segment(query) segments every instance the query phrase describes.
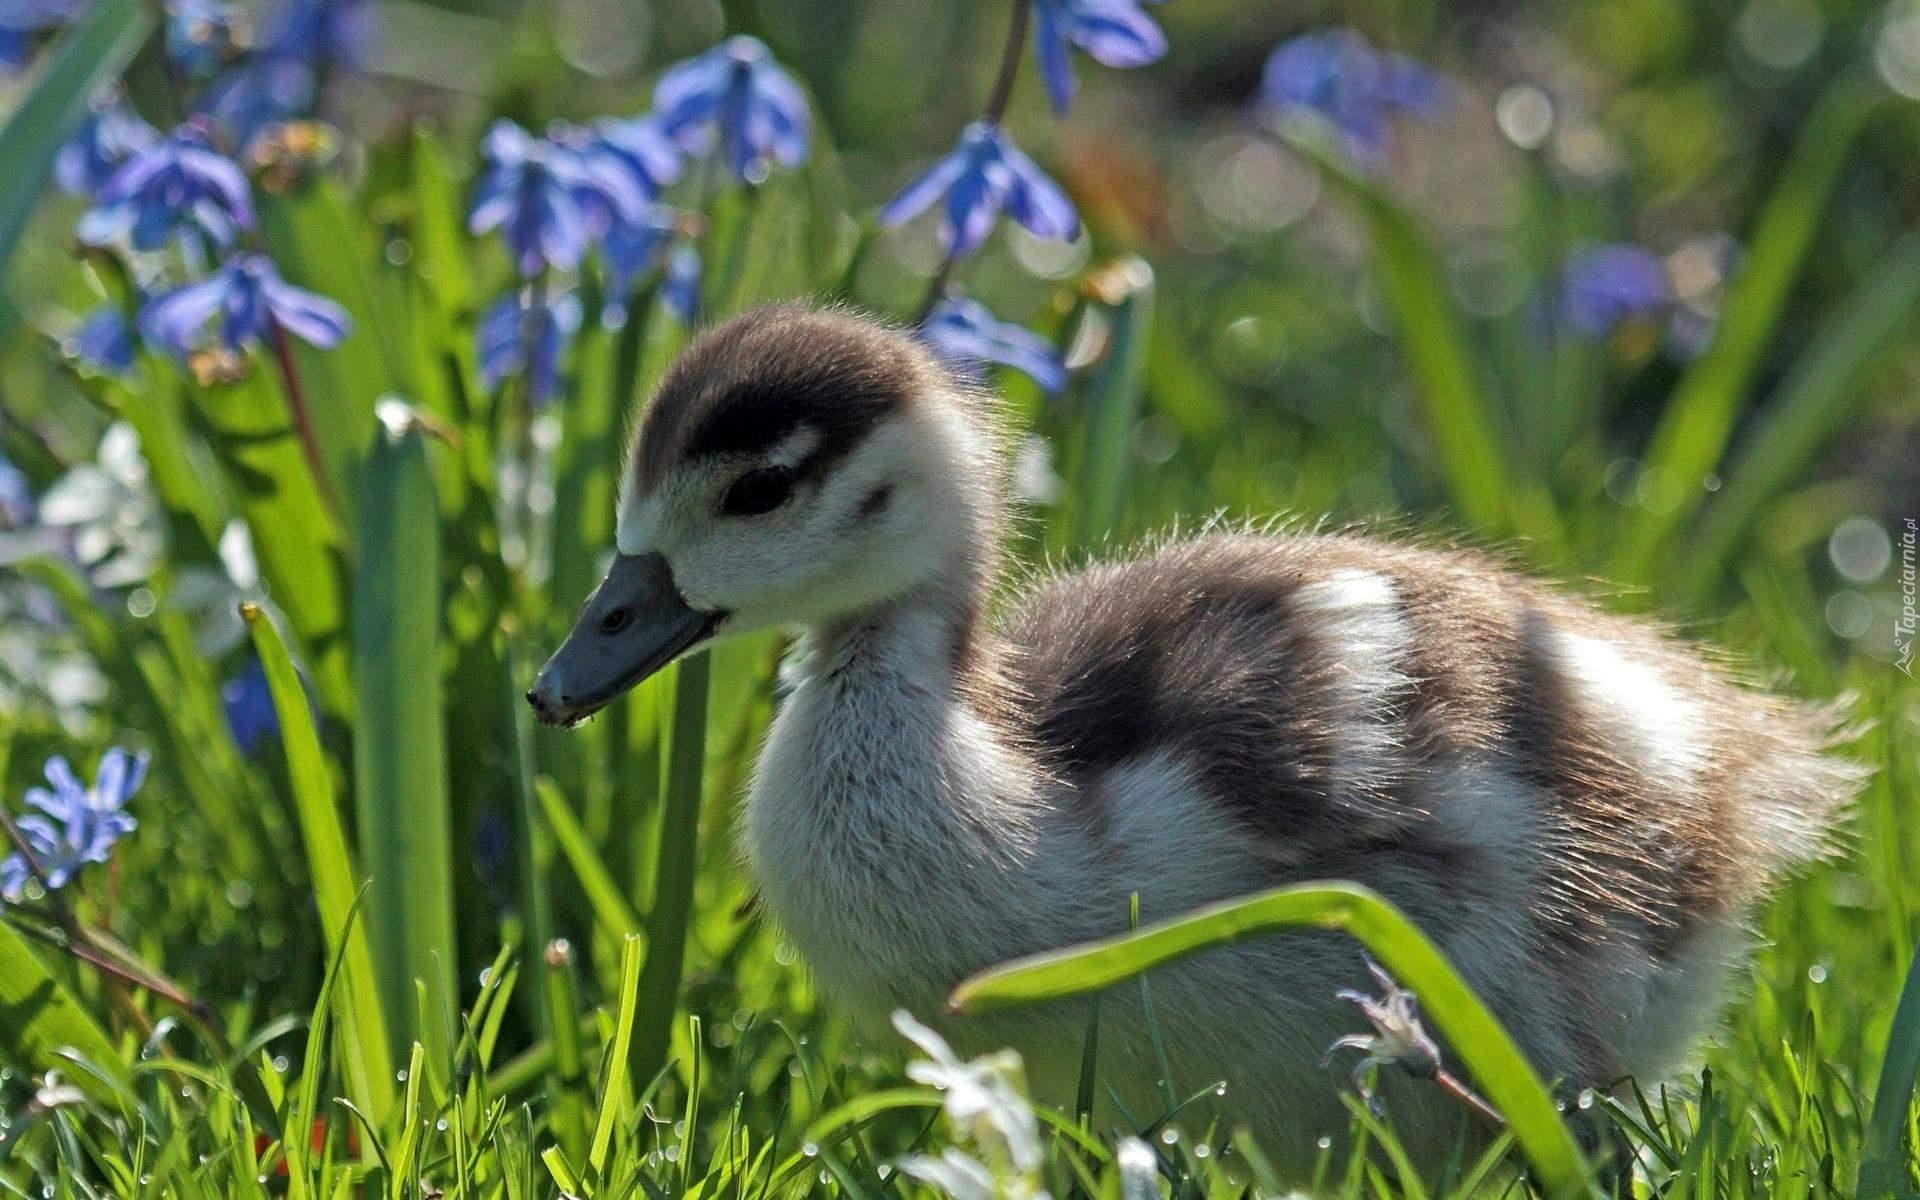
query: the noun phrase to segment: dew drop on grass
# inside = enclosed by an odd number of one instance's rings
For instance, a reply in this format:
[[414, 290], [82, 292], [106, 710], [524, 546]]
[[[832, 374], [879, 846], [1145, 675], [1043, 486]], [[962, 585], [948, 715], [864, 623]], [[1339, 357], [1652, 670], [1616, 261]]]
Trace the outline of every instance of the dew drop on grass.
[[436, 1121], [435, 1129], [439, 1132], [446, 1132], [449, 1128], [449, 1124], [446, 1119], [442, 1118]]
[[1197, 1143], [1192, 1150], [1193, 1156], [1197, 1159], [1204, 1159], [1209, 1157], [1211, 1153], [1210, 1147], [1204, 1143]]
[[397, 1071], [395, 1077], [397, 1082], [404, 1083], [408, 1080], [408, 1071], [404, 1068]]
[[1213, 1095], [1217, 1097], [1224, 1097], [1227, 1093], [1228, 1087], [1226, 1083], [1222, 1082], [1213, 1089]]
[[680, 1154], [678, 1145], [670, 1145], [665, 1148], [663, 1152], [665, 1160], [670, 1163], [678, 1161]]
[[1828, 969], [1823, 965], [1816, 963], [1809, 967], [1807, 972], [1810, 982], [1817, 985], [1825, 982], [1828, 977]]
[[1179, 1134], [1177, 1130], [1172, 1128], [1168, 1128], [1161, 1133], [1160, 1140], [1165, 1144], [1169, 1146], [1176, 1145], [1179, 1140]]
[[275, 1072], [283, 1074], [287, 1072], [290, 1068], [290, 1061], [285, 1055], [277, 1056], [272, 1060], [272, 1066]]
[[810, 1158], [817, 1157], [819, 1153], [819, 1146], [815, 1143], [810, 1141], [803, 1144], [801, 1149], [804, 1157]]
[[880, 1179], [884, 1181], [891, 1177], [893, 1170], [892, 1166], [886, 1163], [878, 1164], [877, 1172]]
[[1577, 1101], [1578, 1107], [1582, 1110], [1589, 1110], [1595, 1105], [1595, 1094], [1590, 1090], [1583, 1090], [1579, 1093]]
[[1318, 1149], [1327, 1150], [1331, 1148], [1332, 1144], [1331, 1136], [1323, 1135], [1317, 1139], [1316, 1145]]

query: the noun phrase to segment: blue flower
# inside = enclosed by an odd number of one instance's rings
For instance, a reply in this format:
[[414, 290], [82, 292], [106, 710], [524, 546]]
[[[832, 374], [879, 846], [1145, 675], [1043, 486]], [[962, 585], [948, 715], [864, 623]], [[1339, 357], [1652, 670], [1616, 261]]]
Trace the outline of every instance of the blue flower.
[[63, 343], [64, 350], [77, 361], [100, 374], [124, 377], [133, 370], [137, 348], [134, 329], [119, 305], [109, 303], [97, 307]]
[[278, 735], [280, 726], [263, 666], [258, 657], [249, 657], [245, 666], [222, 686], [221, 696], [225, 719], [231, 736], [243, 753], [251, 754], [263, 738]]
[[121, 165], [130, 157], [153, 148], [161, 140], [158, 131], [131, 110], [122, 99], [116, 97], [107, 102], [96, 104], [92, 112], [59, 151], [54, 164], [54, 178], [61, 190], [73, 195], [91, 195], [104, 186]]
[[76, 16], [80, 7], [78, 0], [0, 0], [0, 69], [15, 70], [25, 66], [30, 61], [38, 35], [65, 24]]
[[248, 55], [213, 80], [203, 92], [194, 111], [220, 131], [227, 142], [243, 149], [250, 148], [260, 134], [272, 127], [304, 117], [314, 105], [318, 79], [313, 65], [297, 57], [262, 52]]
[[660, 189], [654, 176], [637, 165], [635, 158], [609, 144], [597, 131], [560, 124], [554, 127], [541, 145], [552, 160], [554, 172], [569, 189], [584, 218], [590, 241], [604, 238], [616, 223], [640, 219]]
[[953, 150], [893, 198], [878, 215], [880, 224], [891, 227], [904, 223], [945, 195], [946, 203], [941, 224], [941, 242], [950, 256], [960, 257], [976, 249], [986, 238], [1002, 210], [1036, 236], [1066, 240], [1078, 236], [1079, 220], [1072, 204], [1063, 191], [993, 123], [980, 121], [967, 126]]
[[1602, 339], [1628, 320], [1656, 318], [1671, 302], [1672, 294], [1664, 263], [1659, 256], [1638, 245], [1619, 243], [1587, 248], [1573, 256], [1563, 271], [1560, 287], [1561, 313], [1570, 327], [1582, 337]]
[[182, 359], [204, 344], [207, 325], [217, 314], [220, 318], [219, 339], [227, 350], [237, 353], [266, 339], [276, 326], [322, 349], [336, 345], [352, 327], [346, 312], [333, 301], [285, 282], [266, 255], [248, 252], [234, 256], [211, 275], [164, 294], [144, 305], [139, 315], [139, 332], [151, 343]]
[[247, 180], [236, 164], [212, 150], [200, 130], [190, 125], [177, 128], [167, 138], [130, 156], [99, 189], [93, 206], [82, 218], [77, 230], [81, 241], [97, 245], [128, 235], [136, 249], [157, 250], [175, 230], [195, 229], [217, 244], [228, 245], [240, 231], [253, 228], [255, 221]]
[[1333, 28], [1296, 37], [1278, 46], [1267, 60], [1260, 92], [1262, 102], [1281, 116], [1307, 114], [1333, 127], [1356, 162], [1371, 166], [1382, 161], [1388, 142], [1388, 119], [1398, 112], [1433, 120], [1444, 112], [1449, 98], [1447, 83], [1437, 74], [1409, 57], [1376, 49], [1360, 34], [1347, 28]]
[[251, 37], [247, 10], [235, 0], [168, 0], [166, 7], [167, 18], [165, 40], [168, 55], [181, 70], [192, 76], [205, 76], [242, 53]]
[[661, 291], [661, 303], [684, 324], [692, 324], [699, 313], [702, 264], [696, 247], [690, 242], [682, 242], [668, 255]]
[[617, 156], [641, 183], [649, 200], [657, 197], [664, 188], [680, 179], [683, 169], [681, 150], [653, 117], [623, 119], [604, 119], [595, 123], [592, 130], [596, 143], [595, 150]]
[[1065, 115], [1077, 88], [1068, 45], [1077, 46], [1103, 65], [1116, 68], [1135, 68], [1160, 60], [1167, 50], [1167, 39], [1158, 24], [1140, 8], [1141, 0], [1034, 0], [1034, 52], [1055, 112]]
[[0, 453], [0, 529], [24, 527], [33, 520], [36, 505], [31, 484], [24, 474]]
[[359, 65], [374, 32], [373, 12], [366, 0], [283, 0], [265, 13], [258, 47], [209, 84], [196, 108], [224, 132], [234, 146], [249, 148], [260, 134], [272, 126], [308, 117], [316, 104], [322, 71], [332, 64]]
[[[26, 791], [26, 803], [36, 811], [16, 821], [49, 888], [61, 888], [87, 863], [106, 863], [113, 844], [136, 828], [136, 821], [123, 810], [144, 780], [148, 762], [146, 754], [132, 755], [115, 746], [102, 755], [93, 788], [85, 788], [62, 756], [48, 759], [43, 770], [51, 789], [35, 787]], [[12, 903], [21, 900], [33, 871], [18, 850], [0, 862], [0, 897]]]
[[376, 32], [375, 14], [369, 0], [282, 0], [269, 9], [263, 22], [261, 53], [320, 67], [336, 63], [352, 67], [361, 64]]
[[617, 310], [640, 276], [662, 263], [679, 227], [679, 213], [666, 205], [654, 205], [638, 220], [617, 222], [610, 230], [603, 243], [608, 278], [607, 289], [611, 305]]
[[561, 362], [581, 324], [581, 305], [570, 290], [548, 295], [536, 302], [535, 289], [523, 287], [497, 301], [483, 313], [477, 329], [477, 352], [484, 384], [491, 390], [509, 376], [525, 375], [529, 404], [537, 407], [550, 401], [559, 390]]
[[735, 36], [699, 55], [669, 68], [659, 79], [653, 96], [660, 130], [691, 152], [704, 152], [718, 136], [730, 171], [742, 182], [763, 182], [773, 161], [792, 169], [806, 162], [812, 123], [804, 91], [774, 60], [765, 44], [749, 36]]
[[971, 377], [984, 362], [1014, 368], [1028, 375], [1049, 394], [1058, 393], [1066, 384], [1066, 369], [1059, 355], [1048, 341], [1027, 328], [998, 320], [985, 306], [969, 298], [955, 296], [943, 300], [928, 316], [918, 332], [922, 340], [946, 363]]
[[568, 269], [577, 268], [593, 238], [605, 235], [617, 221], [641, 219], [648, 201], [638, 179], [610, 154], [589, 158], [554, 140], [536, 139], [514, 123], [503, 120], [492, 125], [481, 147], [487, 165], [476, 189], [468, 220], [469, 231], [479, 235], [498, 228], [521, 275], [531, 278], [547, 268]]

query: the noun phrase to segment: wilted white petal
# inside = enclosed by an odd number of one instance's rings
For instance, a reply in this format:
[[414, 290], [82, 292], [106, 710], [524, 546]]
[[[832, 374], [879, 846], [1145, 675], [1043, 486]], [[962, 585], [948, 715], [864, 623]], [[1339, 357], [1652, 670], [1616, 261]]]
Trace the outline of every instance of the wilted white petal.
[[1158, 1163], [1156, 1154], [1147, 1143], [1136, 1137], [1125, 1137], [1117, 1146], [1115, 1157], [1120, 1177], [1121, 1200], [1160, 1200]]
[[950, 1147], [938, 1158], [922, 1155], [906, 1159], [899, 1165], [902, 1172], [942, 1190], [953, 1200], [995, 1200], [994, 1179], [985, 1165], [956, 1148]]

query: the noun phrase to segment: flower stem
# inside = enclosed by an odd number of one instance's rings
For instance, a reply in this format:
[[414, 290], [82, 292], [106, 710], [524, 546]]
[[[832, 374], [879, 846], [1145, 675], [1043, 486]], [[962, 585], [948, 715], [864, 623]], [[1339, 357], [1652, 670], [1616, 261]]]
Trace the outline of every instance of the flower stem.
[[269, 319], [267, 323], [275, 358], [281, 374], [292, 423], [306, 463], [320, 497], [337, 523], [344, 523], [344, 509], [326, 468], [299, 375], [285, 331], [277, 321]]
[[1507, 1125], [1502, 1115], [1458, 1078], [1444, 1068], [1439, 1068], [1434, 1071], [1433, 1080], [1444, 1091], [1488, 1122], [1496, 1129], [1504, 1129]]
[[982, 115], [984, 121], [995, 124], [1001, 121], [1010, 100], [1013, 86], [1017, 77], [1033, 0], [1014, 0], [1009, 32], [1004, 46], [999, 70]]
[[[1019, 70], [1032, 8], [1032, 0], [1013, 0], [1012, 14], [997, 74], [979, 120], [997, 126], [1003, 120]], [[918, 308], [912, 324], [922, 325], [943, 297], [957, 261], [956, 256], [949, 251], [933, 276]]]

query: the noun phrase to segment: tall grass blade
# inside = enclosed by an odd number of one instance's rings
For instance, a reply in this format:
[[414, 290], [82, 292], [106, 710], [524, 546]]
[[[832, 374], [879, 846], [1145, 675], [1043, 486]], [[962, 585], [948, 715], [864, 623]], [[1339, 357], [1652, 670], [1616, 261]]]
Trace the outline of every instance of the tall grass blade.
[[641, 991], [640, 984], [642, 945], [639, 937], [629, 936], [623, 940], [620, 979], [620, 1000], [612, 1044], [605, 1057], [599, 1110], [588, 1158], [589, 1166], [596, 1177], [600, 1177], [605, 1167], [613, 1133], [630, 1104], [628, 1089], [629, 1056]]
[[[110, 1038], [77, 1002], [65, 986], [49, 972], [18, 933], [0, 921], [0, 1061], [33, 1075], [64, 1066], [63, 1052], [72, 1052], [116, 1078], [127, 1079], [125, 1062]], [[67, 1072], [78, 1084], [104, 1102], [114, 1102], [113, 1093], [90, 1086], [94, 1082], [88, 1074]]]
[[1908, 1194], [1910, 1183], [1910, 1156], [1906, 1140], [1916, 1079], [1920, 1074], [1920, 954], [1916, 957], [1907, 974], [1889, 1034], [1876, 1092], [1865, 1130], [1857, 1192], [1864, 1200]]
[[1335, 883], [1287, 887], [1207, 907], [1185, 916], [1118, 937], [1022, 959], [987, 970], [962, 982], [950, 999], [952, 1009], [965, 1016], [1092, 993], [1200, 951], [1290, 929], [1313, 927], [1345, 931], [1359, 940], [1402, 983], [1420, 996], [1423, 1008], [1506, 1120], [1534, 1169], [1538, 1183], [1552, 1197], [1569, 1197], [1590, 1194], [1579, 1152], [1542, 1081], [1503, 1028], [1425, 936], [1384, 899], [1357, 884]]
[[1083, 548], [1117, 532], [1131, 474], [1135, 430], [1140, 420], [1144, 366], [1151, 336], [1155, 283], [1151, 267], [1142, 259], [1130, 257], [1108, 269], [1117, 291], [1109, 310], [1110, 344], [1099, 371], [1090, 388], [1077, 493], [1074, 498], [1073, 541]]
[[1819, 332], [1764, 409], [1765, 416], [1727, 474], [1726, 484], [1710, 504], [1685, 557], [1681, 596], [1696, 600], [1724, 574], [1728, 560], [1761, 511], [1805, 469], [1827, 439], [1839, 432], [1853, 403], [1859, 398], [1858, 381], [1884, 350], [1909, 328], [1920, 294], [1920, 232], [1906, 234], [1881, 257], [1875, 269]]
[[369, 877], [368, 922], [388, 1028], [425, 1037], [437, 1064], [446, 1064], [451, 1050], [437, 1021], [415, 1030], [414, 980], [427, 982], [430, 1013], [454, 1009], [457, 948], [451, 883], [453, 871], [439, 654], [439, 539], [436, 494], [423, 437], [417, 426], [382, 427], [367, 458], [362, 486], [359, 569], [355, 572], [353, 657], [356, 700], [354, 715], [354, 777], [360, 860]]
[[279, 396], [266, 372], [258, 369], [238, 385], [196, 389], [193, 394], [204, 433], [228, 480], [229, 492], [249, 530], [263, 582], [289, 620], [294, 634], [309, 656], [306, 665], [323, 708], [344, 720], [353, 705], [347, 654], [346, 604], [343, 562], [348, 553], [303, 458]]
[[649, 912], [646, 963], [638, 981], [641, 1019], [632, 1043], [634, 1077], [648, 1080], [666, 1064], [677, 1006], [697, 866], [698, 823], [703, 793], [711, 654], [703, 652], [681, 661], [673, 670], [671, 725], [662, 735], [667, 748], [660, 834], [658, 838], [653, 901]]
[[1445, 271], [1413, 216], [1376, 184], [1353, 171], [1337, 156], [1300, 143], [1329, 179], [1356, 203], [1371, 245], [1378, 282], [1414, 382], [1422, 424], [1435, 449], [1448, 495], [1464, 520], [1481, 531], [1510, 532], [1538, 519], [1516, 520], [1516, 503], [1504, 453], [1494, 437], [1499, 423], [1473, 363], [1475, 357], [1447, 291]]
[[619, 939], [641, 934], [643, 922], [628, 903], [624, 892], [601, 860], [585, 830], [551, 781], [543, 779], [535, 784], [538, 801], [558, 848], [579, 881], [597, 920], [607, 933]]
[[16, 249], [50, 175], [58, 150], [88, 113], [95, 92], [125, 69], [153, 26], [155, 10], [139, 0], [102, 0], [61, 39], [39, 81], [0, 131], [0, 163], [6, 166], [0, 177], [0, 275]]
[[248, 604], [242, 610], [255, 650], [263, 665], [280, 728], [309, 873], [328, 951], [342, 959], [337, 1020], [342, 1029], [341, 1068], [351, 1098], [378, 1121], [383, 1121], [394, 1103], [391, 1043], [381, 1005], [379, 986], [364, 926], [353, 919], [359, 896], [359, 877], [350, 856], [327, 765], [321, 751], [309, 702], [280, 634], [261, 608]]
[[1775, 335], [1779, 319], [1817, 231], [1822, 213], [1859, 130], [1884, 94], [1875, 84], [1850, 74], [1831, 86], [1810, 114], [1793, 153], [1760, 212], [1739, 270], [1728, 286], [1712, 341], [1677, 384], [1644, 457], [1647, 503], [1633, 511], [1613, 560], [1613, 577], [1630, 582], [1648, 579], [1669, 536], [1691, 515], [1705, 494], [1701, 481], [1718, 466], [1747, 392]]

